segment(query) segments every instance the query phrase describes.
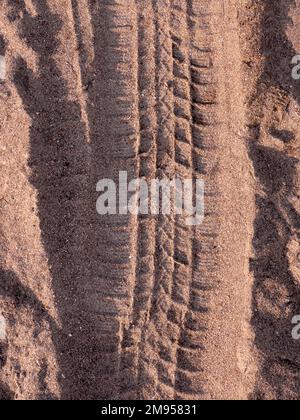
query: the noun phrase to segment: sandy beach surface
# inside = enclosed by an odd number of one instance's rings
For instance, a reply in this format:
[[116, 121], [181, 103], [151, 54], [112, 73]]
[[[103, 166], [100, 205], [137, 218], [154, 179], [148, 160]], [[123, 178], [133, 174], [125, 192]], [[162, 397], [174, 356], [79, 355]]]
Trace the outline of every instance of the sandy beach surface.
[[[300, 65], [300, 0], [0, 0], [0, 400], [280, 400], [299, 400], [300, 392]], [[132, 214], [100, 215], [95, 208], [100, 194], [96, 183], [107, 178], [118, 184], [120, 170], [127, 173], [128, 181], [141, 178], [149, 185], [153, 179], [204, 180], [205, 215], [202, 223], [188, 225], [185, 215], [177, 214], [172, 200], [169, 214]]]

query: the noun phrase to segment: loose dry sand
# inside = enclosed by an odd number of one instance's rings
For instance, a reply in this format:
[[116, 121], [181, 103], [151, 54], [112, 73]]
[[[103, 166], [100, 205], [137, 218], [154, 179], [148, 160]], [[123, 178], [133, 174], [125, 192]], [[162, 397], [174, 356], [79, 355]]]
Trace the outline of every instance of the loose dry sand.
[[[292, 58], [300, 52], [300, 0], [1, 0], [0, 5], [0, 57], [0, 115], [0, 399], [70, 399], [267, 400], [300, 398], [300, 342], [292, 337], [292, 318], [300, 313], [300, 81], [292, 80]], [[189, 227], [182, 216], [99, 216], [96, 211], [96, 183], [103, 178], [117, 179], [120, 170], [128, 172], [129, 178], [203, 179], [205, 183], [205, 219], [201, 226]]]

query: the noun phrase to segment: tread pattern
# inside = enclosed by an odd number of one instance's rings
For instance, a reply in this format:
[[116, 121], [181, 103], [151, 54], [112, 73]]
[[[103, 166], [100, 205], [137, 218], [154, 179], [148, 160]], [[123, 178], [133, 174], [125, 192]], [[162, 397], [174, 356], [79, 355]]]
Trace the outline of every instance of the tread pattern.
[[[216, 0], [69, 0], [65, 12], [61, 0], [33, 0], [28, 3], [21, 1], [12, 14], [22, 29], [22, 50], [15, 64], [13, 82], [32, 122], [30, 129], [31, 148], [29, 165], [32, 172], [32, 182], [38, 193], [38, 209], [45, 250], [49, 263], [56, 307], [63, 331], [53, 322], [52, 333], [61, 375], [60, 383], [62, 398], [118, 399], [200, 399], [210, 394], [207, 385], [206, 347], [209, 340], [213, 308], [212, 301], [217, 292], [218, 280], [215, 274], [219, 261], [216, 239], [218, 235], [218, 202], [220, 196], [216, 179], [221, 152], [218, 148], [223, 125], [222, 116], [226, 103], [220, 107], [219, 78], [215, 76], [220, 70], [215, 63]], [[154, 179], [200, 179], [205, 181], [205, 221], [201, 226], [186, 226], [185, 216], [176, 216], [173, 201], [171, 215], [121, 215], [100, 217], [96, 212], [95, 203], [98, 197], [95, 188], [98, 181], [105, 178], [113, 179], [117, 185], [120, 170], [128, 172], [128, 179], [143, 178], [149, 183]], [[44, 45], [39, 39], [45, 36], [45, 21], [49, 34]], [[70, 52], [62, 39], [71, 39]], [[12, 45], [19, 34], [12, 31]], [[64, 22], [57, 18], [62, 14]], [[32, 49], [36, 62], [30, 54]]]

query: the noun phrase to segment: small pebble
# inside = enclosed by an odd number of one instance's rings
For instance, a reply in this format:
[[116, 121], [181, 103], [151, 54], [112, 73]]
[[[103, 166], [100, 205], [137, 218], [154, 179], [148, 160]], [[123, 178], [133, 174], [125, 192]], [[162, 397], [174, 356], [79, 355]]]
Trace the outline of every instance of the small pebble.
[[0, 82], [5, 80], [6, 75], [6, 71], [5, 58], [4, 56], [0, 55]]
[[5, 319], [1, 314], [0, 319], [0, 340], [2, 341], [6, 340], [6, 323]]

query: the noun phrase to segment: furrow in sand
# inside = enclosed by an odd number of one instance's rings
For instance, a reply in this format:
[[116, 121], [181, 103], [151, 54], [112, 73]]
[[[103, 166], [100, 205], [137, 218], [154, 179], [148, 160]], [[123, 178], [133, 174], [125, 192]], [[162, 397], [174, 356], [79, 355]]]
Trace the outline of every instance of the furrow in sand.
[[[73, 25], [74, 31], [77, 41], [77, 46], [76, 50], [78, 51], [76, 67], [79, 80], [78, 86], [79, 94], [79, 99], [81, 107], [82, 117], [87, 129], [87, 140], [90, 144], [89, 131], [89, 121], [87, 113], [86, 95], [85, 92], [89, 84], [87, 78], [87, 69], [91, 62], [93, 57], [93, 47], [91, 52], [92, 30], [90, 26], [88, 0], [78, 2], [77, 0], [70, 0], [70, 7], [66, 10], [70, 10], [70, 20]], [[90, 47], [89, 50], [84, 47]]]
[[[140, 380], [143, 385], [142, 394], [144, 398], [158, 397], [159, 366], [160, 356], [163, 344], [166, 339], [165, 329], [167, 322], [166, 311], [170, 301], [174, 266], [173, 254], [174, 250], [174, 215], [172, 210], [170, 215], [158, 215], [156, 219], [155, 246], [155, 268], [150, 307], [143, 340], [143, 357], [140, 367]], [[174, 98], [171, 83], [173, 76], [172, 41], [170, 37], [170, 24], [171, 14], [170, 1], [152, 1], [154, 16], [155, 33], [156, 81], [155, 93], [156, 99], [157, 129], [156, 138], [156, 179], [173, 179], [175, 172], [175, 151], [174, 132], [175, 122], [173, 110], [173, 104]]]
[[[135, 284], [132, 290], [133, 295], [130, 322], [124, 333], [123, 342], [122, 365], [123, 373], [120, 377], [120, 398], [127, 398], [138, 399], [140, 390], [139, 381], [139, 373], [141, 361], [143, 339], [145, 332], [145, 326], [149, 315], [151, 302], [151, 291], [153, 287], [155, 264], [154, 258], [155, 254], [155, 219], [150, 215], [137, 215], [137, 223], [135, 256]], [[146, 181], [150, 187], [150, 181], [156, 177], [156, 145], [155, 138], [156, 134], [155, 91], [155, 52], [154, 41], [155, 33], [154, 28], [152, 3], [136, 1], [138, 36], [137, 43], [139, 106], [139, 141], [137, 153], [137, 174], [139, 178]]]
[[[188, 326], [187, 321], [190, 316], [189, 312], [194, 309], [203, 313], [207, 312], [205, 296], [193, 290], [194, 269], [198, 250], [195, 249], [196, 227], [187, 225], [187, 216], [177, 216], [174, 257], [175, 263], [172, 296], [173, 304], [169, 309], [168, 318], [179, 326], [176, 346], [174, 346], [175, 354], [173, 379], [174, 399], [183, 398], [183, 393], [188, 398], [193, 399], [193, 394], [197, 396], [203, 391], [197, 380], [202, 369], [200, 361], [201, 343], [197, 349], [197, 355], [182, 346], [185, 335], [185, 331]], [[173, 57], [176, 64], [176, 72], [174, 71], [175, 112], [177, 110], [186, 118], [177, 118], [175, 134], [180, 134], [179, 138], [176, 137], [176, 152], [177, 176], [183, 180], [192, 179], [194, 183], [198, 177], [195, 169], [195, 154], [193, 136], [193, 109], [195, 89], [192, 79], [191, 68], [191, 50], [194, 39], [194, 34], [191, 29], [197, 23], [191, 12], [191, 3], [187, 2], [185, 6], [179, 1], [173, 1], [173, 28], [172, 32], [173, 44]], [[194, 204], [196, 198], [194, 190]]]
[[[172, 13], [171, 31], [174, 67], [173, 71], [174, 83], [173, 89], [174, 93], [174, 115], [179, 114], [175, 121], [175, 150], [176, 178], [184, 182], [189, 179], [194, 181], [193, 160], [192, 121], [192, 94], [190, 74], [190, 41], [188, 3], [184, 4], [175, 0], [171, 2]], [[168, 320], [178, 326], [175, 331], [174, 338], [175, 342], [168, 355], [170, 364], [169, 369], [169, 377], [173, 390], [173, 398], [176, 398], [176, 389], [181, 387], [181, 382], [179, 376], [188, 370], [189, 366], [183, 362], [184, 350], [180, 350], [180, 343], [182, 324], [188, 310], [190, 290], [194, 263], [193, 245], [195, 229], [187, 224], [187, 215], [175, 215], [174, 265], [173, 280], [171, 295], [172, 301], [168, 309]], [[195, 373], [199, 368], [195, 366]]]
[[[205, 189], [218, 196], [213, 168], [217, 157], [204, 146], [209, 144], [212, 151], [217, 141], [210, 126], [217, 123], [211, 120], [216, 112], [217, 88], [214, 78], [213, 55], [214, 46], [210, 31], [211, 20], [208, 5], [188, 2], [184, 8], [181, 2], [174, 2], [174, 17], [173, 46], [173, 54], [176, 65], [174, 89], [177, 94], [175, 111], [181, 116], [177, 120], [176, 134], [181, 133], [176, 145], [176, 159], [178, 176], [195, 181], [199, 179], [205, 182]], [[203, 344], [204, 334], [208, 327], [210, 313], [209, 302], [209, 293], [215, 286], [214, 272], [218, 262], [217, 252], [213, 247], [218, 232], [215, 223], [217, 218], [216, 199], [206, 197], [205, 204], [206, 215], [202, 226], [186, 226], [186, 218], [178, 218], [176, 228], [175, 252], [174, 257], [176, 265], [173, 288], [173, 305], [169, 311], [169, 318], [179, 326], [177, 341], [176, 359], [174, 365], [174, 390], [173, 399], [184, 398], [196, 399], [205, 394], [205, 365], [202, 360], [205, 349]], [[198, 112], [197, 106], [201, 106], [201, 121], [197, 120]], [[195, 80], [205, 80], [202, 84], [196, 85]], [[209, 213], [215, 211], [213, 219]], [[200, 138], [203, 144], [198, 144]]]
[[[139, 123], [138, 119], [137, 72], [137, 22], [134, 2], [124, 1], [107, 1], [99, 3], [90, 2], [90, 13], [94, 37], [94, 61], [88, 70], [86, 77], [92, 82], [87, 91], [87, 111], [90, 124], [90, 139], [91, 157], [89, 182], [90, 188], [90, 204], [91, 212], [86, 247], [89, 251], [87, 262], [88, 278], [85, 282], [85, 293], [86, 305], [90, 315], [90, 327], [98, 332], [94, 339], [95, 377], [102, 382], [101, 389], [95, 385], [97, 398], [118, 398], [120, 383], [119, 372], [121, 368], [123, 350], [125, 343], [124, 331], [128, 328], [129, 318], [132, 305], [135, 271], [135, 254], [136, 218], [128, 215], [104, 216], [97, 215], [95, 207], [96, 199], [95, 190], [98, 180], [110, 179], [119, 184], [119, 171], [127, 171], [129, 181], [138, 175], [138, 163], [137, 159], [139, 143], [138, 136]], [[96, 289], [112, 295], [105, 297], [95, 294]], [[104, 244], [109, 242], [110, 238], [114, 238], [114, 244], [111, 249]]]

